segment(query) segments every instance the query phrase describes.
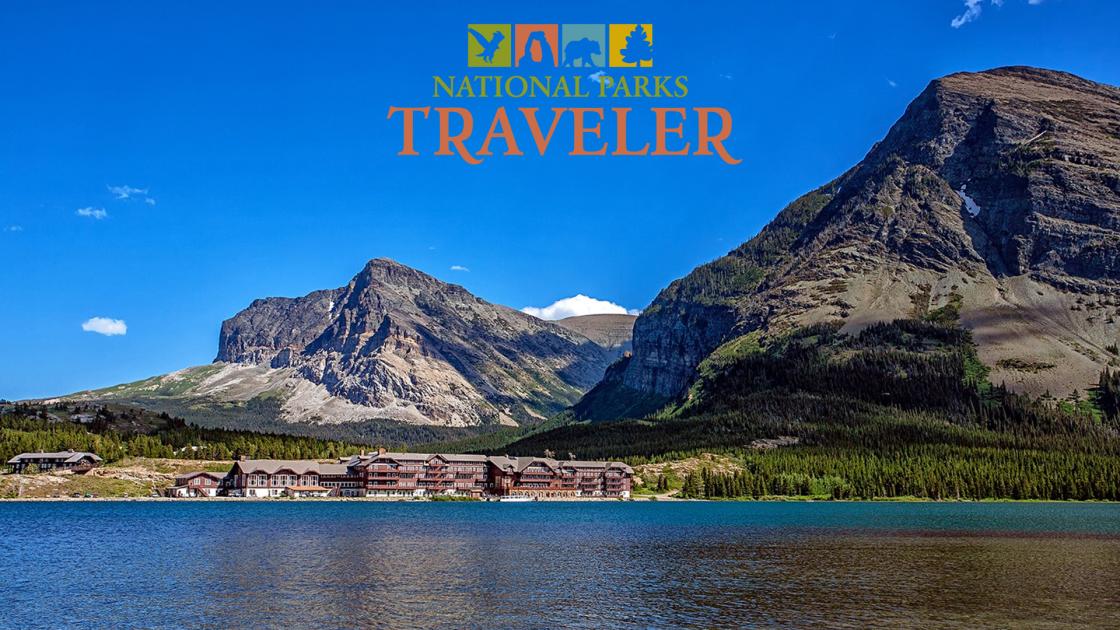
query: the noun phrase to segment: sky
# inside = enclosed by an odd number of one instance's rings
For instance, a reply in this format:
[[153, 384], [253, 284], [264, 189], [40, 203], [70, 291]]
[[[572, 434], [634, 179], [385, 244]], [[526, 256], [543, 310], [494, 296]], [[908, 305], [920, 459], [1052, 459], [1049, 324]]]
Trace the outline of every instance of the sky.
[[[1109, 0], [936, 0], [905, 2], [660, 2], [480, 3], [110, 2], [3, 1], [0, 13], [0, 398], [45, 397], [135, 380], [214, 360], [220, 323], [261, 296], [295, 296], [344, 285], [371, 257], [389, 257], [464, 287], [489, 301], [551, 317], [580, 312], [641, 310], [666, 284], [750, 238], [787, 203], [857, 163], [931, 80], [949, 73], [1023, 64], [1065, 70], [1102, 83], [1120, 84], [1120, 3]], [[434, 116], [417, 127], [418, 156], [401, 156], [401, 121], [387, 119], [388, 107], [463, 106], [463, 102], [433, 99], [432, 77], [467, 73], [464, 34], [467, 23], [652, 23], [655, 72], [689, 77], [687, 98], [633, 100], [634, 127], [649, 136], [648, 107], [725, 107], [735, 121], [727, 147], [740, 164], [702, 157], [573, 157], [557, 151], [522, 157], [494, 156], [477, 165], [433, 153]], [[506, 100], [470, 102], [483, 128], [496, 106], [619, 106], [615, 101]]]

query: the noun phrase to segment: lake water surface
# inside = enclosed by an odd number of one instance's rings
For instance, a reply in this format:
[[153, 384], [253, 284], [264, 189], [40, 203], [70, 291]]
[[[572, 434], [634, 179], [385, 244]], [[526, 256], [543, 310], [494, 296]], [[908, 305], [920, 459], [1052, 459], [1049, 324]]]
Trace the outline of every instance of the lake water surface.
[[442, 628], [843, 626], [852, 627], [1120, 627], [1120, 505], [1088, 504], [774, 503], [400, 503], [306, 502], [0, 502], [0, 558], [4, 570], [0, 627], [211, 627], [438, 627]]

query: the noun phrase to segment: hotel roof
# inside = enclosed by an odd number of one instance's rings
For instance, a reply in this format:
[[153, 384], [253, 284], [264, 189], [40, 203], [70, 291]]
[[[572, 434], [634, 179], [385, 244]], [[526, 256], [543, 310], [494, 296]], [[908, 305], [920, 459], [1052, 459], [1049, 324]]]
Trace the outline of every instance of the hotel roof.
[[91, 452], [62, 451], [60, 452], [44, 452], [22, 453], [8, 460], [7, 464], [15, 464], [24, 459], [35, 459], [64, 460], [65, 463], [72, 463], [80, 461], [83, 457], [89, 457], [99, 462], [103, 459]]
[[303, 474], [318, 473], [320, 465], [316, 460], [281, 460], [263, 459], [261, 460], [240, 460], [235, 462], [234, 469], [238, 468], [246, 474], [256, 473], [273, 474], [283, 471], [290, 471], [295, 474]]
[[320, 475], [344, 475], [348, 474], [350, 465], [343, 463], [338, 464], [319, 464], [318, 471]]
[[469, 454], [439, 454], [387, 452], [351, 458], [347, 463], [331, 463], [323, 464], [310, 460], [243, 460], [235, 463], [245, 473], [257, 473], [274, 474], [286, 470], [299, 474], [317, 473], [331, 475], [346, 475], [349, 467], [363, 467], [377, 461], [421, 462], [426, 463], [435, 458], [439, 458], [450, 463], [490, 463], [504, 470], [512, 468], [516, 472], [522, 472], [534, 464], [546, 466], [553, 471], [565, 467], [606, 469], [611, 468], [618, 468], [628, 473], [633, 472], [631, 467], [621, 462], [578, 460], [560, 461], [553, 458], [525, 456], [510, 456], [506, 455], [492, 456]]
[[203, 471], [195, 471], [176, 475], [176, 480], [188, 480], [200, 476], [208, 476], [219, 480], [224, 478], [228, 474], [223, 472]]

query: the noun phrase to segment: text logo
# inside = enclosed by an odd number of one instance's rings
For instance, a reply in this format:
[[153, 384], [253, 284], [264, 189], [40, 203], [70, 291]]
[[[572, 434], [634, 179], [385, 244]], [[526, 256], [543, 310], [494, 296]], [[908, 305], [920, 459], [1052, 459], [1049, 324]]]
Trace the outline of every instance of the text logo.
[[666, 45], [671, 54], [656, 61], [653, 23], [545, 24], [491, 24], [467, 23], [467, 69], [431, 74], [430, 102], [389, 106], [386, 119], [399, 121], [401, 132], [400, 156], [452, 156], [474, 166], [499, 156], [514, 158], [561, 153], [571, 156], [635, 158], [714, 157], [731, 166], [742, 163], [727, 147], [732, 135], [732, 113], [724, 107], [691, 103], [689, 76], [676, 69], [671, 51], [679, 48], [671, 42]]

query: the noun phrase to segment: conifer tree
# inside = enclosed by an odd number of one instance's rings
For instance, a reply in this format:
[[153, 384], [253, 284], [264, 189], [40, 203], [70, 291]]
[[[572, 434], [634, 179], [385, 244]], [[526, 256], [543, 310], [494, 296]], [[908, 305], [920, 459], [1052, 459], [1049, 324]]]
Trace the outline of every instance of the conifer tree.
[[632, 63], [639, 67], [642, 67], [642, 61], [648, 61], [652, 62], [653, 56], [653, 50], [652, 43], [642, 24], [638, 24], [626, 38], [626, 46], [621, 50], [623, 61], [627, 63]]

